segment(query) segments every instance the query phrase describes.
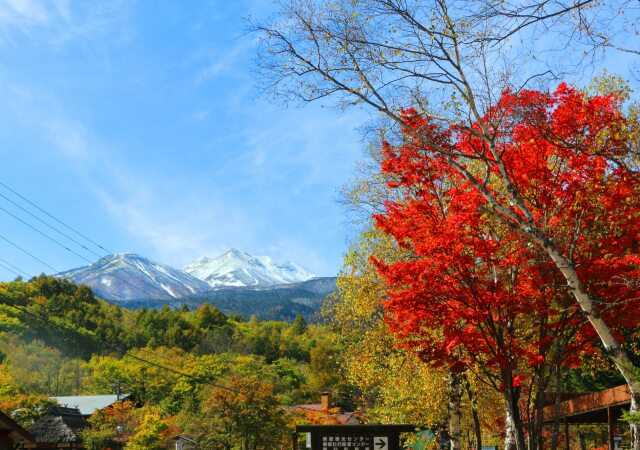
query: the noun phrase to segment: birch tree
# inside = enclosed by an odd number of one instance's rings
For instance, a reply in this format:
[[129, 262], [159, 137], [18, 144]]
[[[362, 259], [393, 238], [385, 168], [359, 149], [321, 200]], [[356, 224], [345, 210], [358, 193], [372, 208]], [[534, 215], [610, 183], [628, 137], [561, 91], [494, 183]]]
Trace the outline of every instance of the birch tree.
[[[560, 59], [556, 48], [541, 54], [523, 44], [538, 37], [536, 26], [547, 28], [557, 20], [578, 17], [576, 28], [562, 28], [558, 34], [578, 32], [602, 5], [609, 7], [615, 2], [533, 2], [526, 11], [519, 7], [500, 9], [502, 2], [439, 0], [356, 0], [314, 1], [300, 0], [282, 4], [277, 22], [270, 24], [253, 24], [262, 40], [259, 65], [266, 89], [286, 100], [312, 101], [326, 99], [341, 107], [363, 106], [377, 112], [387, 128], [388, 139], [403, 140], [398, 136], [400, 129], [438, 154], [485, 199], [490, 214], [515, 229], [546, 254], [564, 280], [567, 288], [597, 334], [606, 352], [624, 377], [632, 393], [632, 412], [640, 409], [640, 376], [598, 307], [600, 300], [577, 270], [575, 256], [563, 243], [580, 238], [584, 232], [579, 223], [569, 234], [558, 236], [553, 228], [540, 226], [501, 151], [500, 141], [501, 117], [488, 114], [502, 92], [509, 88], [516, 93], [533, 83], [543, 86], [564, 73], [579, 66], [564, 67], [571, 54], [566, 47]], [[400, 111], [408, 106], [447, 126], [453, 125], [482, 142], [484, 153], [471, 155], [447, 149], [408, 123]], [[612, 165], [626, 170], [630, 180], [638, 175], [628, 164], [637, 154], [637, 148], [628, 147], [623, 156], [605, 151], [602, 155]], [[634, 449], [640, 449], [639, 424], [632, 424]], [[566, 143], [576, 151], [582, 151], [578, 142]], [[604, 29], [603, 35], [615, 35], [613, 31]], [[482, 170], [468, 170], [471, 163]], [[620, 132], [625, 133], [625, 125], [620, 125]], [[561, 46], [572, 42], [569, 38]]]

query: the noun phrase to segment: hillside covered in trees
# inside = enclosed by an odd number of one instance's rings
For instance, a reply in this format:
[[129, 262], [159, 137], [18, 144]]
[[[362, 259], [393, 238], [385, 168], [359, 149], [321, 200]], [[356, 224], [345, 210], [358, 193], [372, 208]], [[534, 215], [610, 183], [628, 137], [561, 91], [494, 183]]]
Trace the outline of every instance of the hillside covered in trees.
[[[54, 404], [50, 396], [128, 393], [136, 404], [126, 402], [105, 414], [94, 416], [91, 428], [85, 431], [84, 440], [88, 448], [116, 448], [128, 442], [129, 448], [161, 448], [162, 442], [181, 432], [187, 433], [207, 449], [215, 445], [231, 445], [268, 431], [274, 446], [289, 438], [295, 415], [286, 412], [287, 405], [315, 403], [324, 389], [347, 393], [339, 375], [339, 350], [326, 326], [308, 325], [301, 315], [291, 322], [260, 322], [254, 316], [246, 321], [238, 316], [228, 316], [205, 303], [193, 312], [185, 307], [176, 311], [169, 308], [129, 311], [96, 298], [89, 289], [58, 278], [41, 276], [28, 282], [18, 281], [0, 284], [0, 409], [27, 427]], [[233, 415], [243, 405], [258, 415], [250, 419]], [[117, 420], [127, 424], [127, 432], [119, 436], [111, 425]], [[339, 396], [350, 407], [351, 397]]]
[[[245, 320], [238, 316], [227, 316], [205, 302], [196, 310], [170, 308], [129, 310], [99, 300], [89, 289], [58, 278], [42, 276], [33, 279], [0, 284], [0, 409], [27, 427], [56, 404], [51, 396], [127, 393], [131, 399], [93, 416], [82, 437], [88, 449], [117, 448], [168, 448], [174, 435], [184, 434], [193, 438], [203, 448], [255, 448], [251, 440], [261, 436], [271, 436], [264, 449], [288, 445], [294, 425], [304, 423], [335, 423], [333, 412], [293, 411], [292, 405], [316, 403], [322, 390], [337, 394], [338, 406], [357, 413], [357, 417], [366, 423], [413, 423], [438, 435], [447, 427], [447, 373], [441, 369], [424, 364], [409, 351], [398, 346], [383, 324], [379, 302], [383, 287], [368, 261], [361, 258], [374, 246], [380, 250], [385, 242], [376, 234], [364, 238], [346, 258], [345, 273], [340, 279], [339, 294], [324, 305], [325, 324], [307, 324], [301, 315], [291, 322], [258, 321], [255, 317]], [[467, 392], [473, 396], [461, 403], [464, 423], [478, 419], [484, 443], [498, 443], [502, 440], [501, 402], [498, 394], [482, 388], [482, 380], [469, 374]], [[562, 369], [563, 391], [587, 391], [622, 383], [603, 358], [585, 358], [580, 369]], [[599, 430], [583, 432], [587, 439], [598, 440]], [[474, 436], [465, 437], [470, 447]]]

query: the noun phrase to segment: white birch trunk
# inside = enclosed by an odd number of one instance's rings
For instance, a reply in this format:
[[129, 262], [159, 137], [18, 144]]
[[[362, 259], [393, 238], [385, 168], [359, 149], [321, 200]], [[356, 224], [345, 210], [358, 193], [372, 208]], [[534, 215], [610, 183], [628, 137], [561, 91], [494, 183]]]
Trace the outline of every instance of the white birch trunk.
[[451, 450], [461, 450], [461, 405], [462, 389], [461, 374], [452, 371], [450, 374], [449, 386], [450, 390], [449, 395], [449, 428], [450, 446]]
[[[609, 327], [602, 318], [599, 311], [595, 308], [593, 300], [580, 279], [573, 264], [562, 255], [553, 243], [536, 228], [525, 225], [524, 229], [527, 234], [534, 239], [536, 243], [544, 248], [563, 275], [571, 291], [588, 320], [597, 333], [606, 353], [624, 378], [630, 391], [632, 399], [630, 413], [640, 413], [640, 372], [633, 364], [625, 350], [613, 335]], [[631, 450], [640, 450], [640, 423], [633, 420], [630, 424], [631, 432]]]

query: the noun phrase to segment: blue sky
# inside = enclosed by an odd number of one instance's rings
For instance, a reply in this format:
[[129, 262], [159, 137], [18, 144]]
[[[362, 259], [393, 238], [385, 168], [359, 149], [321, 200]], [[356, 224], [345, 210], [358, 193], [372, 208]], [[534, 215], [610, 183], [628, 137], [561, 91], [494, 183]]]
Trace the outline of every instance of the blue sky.
[[[293, 260], [320, 275], [334, 275], [339, 268], [349, 232], [341, 206], [336, 201], [336, 190], [350, 178], [362, 147], [356, 126], [364, 121], [361, 111], [341, 113], [315, 105], [295, 109], [273, 104], [258, 95], [251, 73], [255, 39], [244, 33], [246, 17], [263, 18], [270, 14], [270, 1], [118, 1], [0, 0], [0, 181], [7, 185], [110, 250], [136, 252], [177, 268], [201, 256], [216, 256], [233, 246], [253, 254]], [[49, 241], [0, 210], [0, 233], [59, 271], [83, 265], [85, 261]], [[0, 257], [31, 274], [53, 271], [0, 240]], [[16, 276], [0, 267], [0, 279], [9, 280]], [[19, 212], [0, 197], [0, 206], [15, 213]]]
[[[110, 1], [32, 0], [0, 0], [0, 183], [4, 183], [113, 252], [133, 251], [178, 268], [201, 256], [214, 257], [232, 247], [257, 255], [268, 255], [280, 260], [294, 260], [319, 275], [336, 275], [351, 232], [335, 191], [352, 177], [363, 144], [356, 128], [370, 117], [358, 109], [344, 113], [316, 104], [286, 108], [259, 96], [252, 74], [256, 38], [245, 33], [247, 18], [262, 19], [273, 13], [271, 0]], [[54, 244], [0, 210], [0, 236], [13, 241], [58, 271], [85, 265], [87, 261]], [[0, 257], [30, 274], [54, 271], [0, 239]], [[617, 52], [605, 60], [610, 71], [637, 80], [637, 58]], [[587, 80], [600, 71], [596, 66], [585, 66], [576, 80]], [[0, 197], [0, 207], [33, 221]], [[0, 280], [10, 280], [16, 275], [0, 267]], [[91, 261], [96, 257], [73, 246]], [[0, 186], [0, 194], [14, 198]]]

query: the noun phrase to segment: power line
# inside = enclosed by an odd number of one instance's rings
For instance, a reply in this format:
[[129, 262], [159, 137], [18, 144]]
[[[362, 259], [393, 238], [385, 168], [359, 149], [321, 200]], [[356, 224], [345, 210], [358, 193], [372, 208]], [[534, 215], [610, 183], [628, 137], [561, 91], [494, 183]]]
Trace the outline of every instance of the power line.
[[58, 241], [47, 234], [36, 228], [27, 222], [0, 206], [0, 210], [4, 212], [17, 220], [26, 226], [30, 228], [46, 238], [55, 243], [64, 249], [79, 257], [90, 264], [93, 262], [91, 261]]
[[63, 236], [76, 244], [85, 250], [89, 252], [98, 257], [105, 256], [97, 253], [90, 249], [67, 234], [55, 227], [46, 222], [37, 216], [21, 206], [17, 203], [0, 193], [0, 196], [24, 212], [28, 214], [43, 224], [57, 232]]
[[14, 194], [52, 219], [65, 227], [71, 231], [99, 248], [104, 251], [108, 253], [112, 253], [99, 244], [73, 228], [63, 222], [37, 205], [20, 194], [2, 182], [0, 180], [0, 185]]
[[[203, 379], [177, 370], [151, 361], [135, 355], [128, 351], [123, 354], [123, 357], [128, 356], [145, 363], [179, 375], [212, 385], [236, 393], [233, 389], [214, 383], [209, 380]], [[46, 317], [28, 310], [19, 306], [6, 302], [5, 305], [37, 318], [57, 328], [66, 332], [70, 331], [76, 334], [78, 331], [59, 323], [53, 321]], [[104, 349], [106, 348], [103, 343], [97, 342]]]
[[[60, 273], [61, 272], [48, 264], [44, 261], [8, 239], [0, 234], [0, 239], [2, 239], [20, 250], [32, 258], [51, 269], [56, 273]], [[142, 288], [133, 284], [114, 273], [109, 274], [115, 278], [141, 292], [146, 293], [146, 291]], [[136, 277], [139, 280], [151, 287], [165, 294], [167, 294], [156, 286], [152, 285], [142, 278]], [[68, 279], [66, 276], [58, 275], [63, 278]], [[1, 206], [0, 209], [4, 209]]]
[[0, 262], [0, 267], [1, 267], [17, 276], [18, 277], [20, 276], [17, 272]]
[[193, 379], [193, 380], [206, 383], [216, 387], [226, 389], [232, 392], [237, 393], [233, 390], [229, 388], [214, 383], [209, 380], [191, 375], [177, 370], [145, 359], [135, 355], [127, 351], [125, 352], [124, 357], [128, 356], [132, 358], [156, 367], [173, 373], [182, 376]]
[[[17, 220], [61, 247], [66, 250], [75, 255], [79, 257], [90, 264], [93, 262], [91, 261], [73, 250], [72, 250], [54, 238], [38, 229], [7, 210], [0, 206], [0, 210], [11, 216]], [[143, 289], [130, 283], [114, 274], [110, 274], [115, 278], [141, 291], [146, 293]], [[163, 295], [167, 293], [156, 286], [152, 285], [142, 278], [136, 277], [138, 279], [149, 286], [158, 291], [162, 292]], [[38, 261], [46, 265], [50, 268], [54, 270], [51, 266], [45, 263], [41, 260]], [[125, 261], [127, 264], [132, 265]]]
[[28, 273], [16, 266], [5, 260], [1, 258], [0, 257], [0, 261], [25, 275], [28, 278], [32, 277]]
[[[0, 181], [0, 186], [4, 187], [28, 203], [67, 228], [92, 243], [106, 252], [112, 254], [109, 250], [92, 240], [54, 216], [3, 183]], [[57, 240], [16, 216], [0, 206], [1, 210], [18, 220], [22, 223], [73, 254], [79, 257], [90, 264], [94, 263], [93, 262], [64, 245]], [[164, 296], [168, 293], [149, 282], [141, 276], [136, 276], [135, 271], [133, 276], [144, 284], [159, 292]], [[129, 282], [118, 276], [113, 272], [110, 275], [137, 290], [147, 295], [147, 293], [144, 289]], [[125, 260], [122, 260], [123, 263], [137, 270], [139, 270], [136, 266]], [[43, 262], [40, 261], [56, 272], [60, 272]], [[91, 252], [96, 255], [100, 257], [99, 253]], [[55, 227], [49, 227], [57, 231]], [[30, 213], [33, 217], [37, 217]], [[45, 224], [42, 220], [38, 219]]]
[[[128, 356], [135, 359], [181, 376], [187, 377], [237, 394], [238, 392], [225, 386], [214, 383], [209, 380], [199, 378], [145, 359], [138, 356], [134, 355], [127, 351], [122, 357]], [[0, 181], [0, 185], [7, 189], [49, 217], [104, 251], [113, 254], [104, 247], [68, 225], [10, 188]], [[28, 223], [4, 208], [0, 207], [1, 210], [58, 245], [92, 265], [92, 262], [83, 256], [72, 250], [57, 240]], [[9, 199], [5, 195], [0, 194], [4, 198], [16, 206], [42, 223], [88, 251], [99, 257], [101, 256], [94, 252], [56, 228], [48, 224], [36, 216]], [[12, 304], [8, 305], [25, 313], [38, 318], [52, 325], [57, 328], [76, 333], [78, 331], [63, 326], [44, 317], [36, 314]], [[59, 271], [1, 235], [1, 238], [28, 255], [58, 273]], [[156, 286], [149, 283], [144, 278], [136, 277], [145, 284], [165, 295], [167, 293]], [[111, 276], [143, 292], [143, 289], [138, 286], [134, 285], [112, 273]], [[16, 272], [3, 265], [1, 266], [18, 276]], [[133, 264], [123, 260], [125, 264], [137, 269]], [[315, 410], [298, 406], [297, 408], [302, 409]], [[27, 273], [19, 269], [23, 274]]]
[[55, 272], [57, 273], [60, 272], [56, 269], [32, 254], [23, 248], [1, 235], [0, 234], [0, 239], [2, 239], [18, 249], [32, 258], [37, 261], [49, 268]]
[[[159, 354], [157, 354], [143, 348], [138, 348], [138, 351], [141, 351], [148, 354], [165, 360], [170, 362], [174, 362], [174, 360], [169, 357]], [[191, 355], [187, 353], [182, 355], [176, 355], [182, 358], [188, 359], [190, 361], [196, 363], [198, 363], [197, 359], [195, 358]]]
[[[122, 357], [130, 357], [139, 361], [145, 364], [153, 366], [174, 374], [188, 378], [214, 387], [219, 388], [238, 395], [239, 391], [214, 382], [205, 378], [201, 378], [163, 365], [149, 360], [133, 354], [129, 351], [125, 351]], [[53, 321], [45, 317], [13, 304], [5, 303], [5, 305], [13, 308], [44, 321], [58, 329], [78, 334], [78, 331], [67, 326]], [[306, 410], [314, 412], [320, 412], [315, 409], [303, 406], [304, 405], [294, 405], [296, 409]], [[323, 411], [319, 411], [326, 414], [335, 415], [342, 414], [337, 412]], [[106, 348], [103, 342], [98, 342], [99, 347], [103, 349]], [[146, 351], [145, 349], [140, 348], [137, 350]], [[163, 356], [154, 354], [154, 356]]]

